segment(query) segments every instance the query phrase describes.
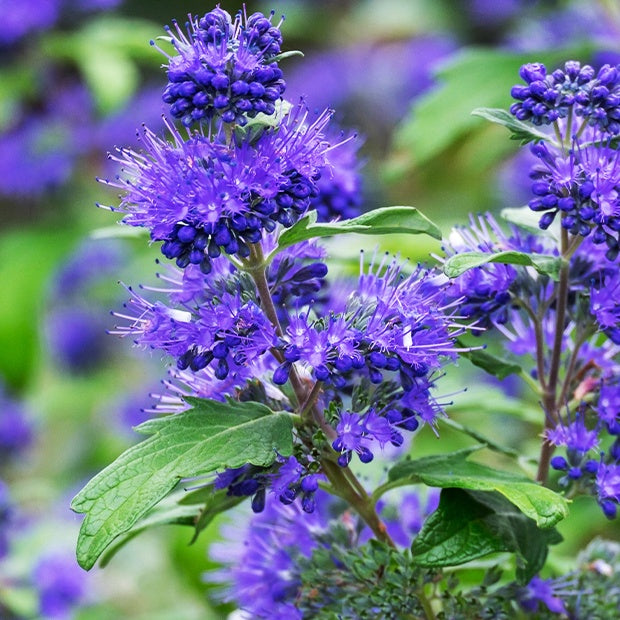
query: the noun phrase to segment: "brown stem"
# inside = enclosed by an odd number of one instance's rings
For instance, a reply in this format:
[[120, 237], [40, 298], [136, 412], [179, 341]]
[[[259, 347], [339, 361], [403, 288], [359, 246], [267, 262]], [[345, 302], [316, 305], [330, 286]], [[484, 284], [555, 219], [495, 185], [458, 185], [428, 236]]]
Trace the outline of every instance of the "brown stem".
[[[557, 400], [558, 379], [562, 353], [562, 342], [564, 333], [568, 298], [569, 270], [569, 262], [565, 259], [561, 267], [556, 299], [556, 317], [554, 338], [552, 348], [549, 374], [546, 386], [543, 393], [543, 407], [545, 414], [545, 430], [553, 428], [558, 418], [558, 408], [560, 404]], [[555, 447], [544, 438], [541, 447], [537, 479], [540, 483], [545, 484], [548, 477], [550, 461]], [[568, 231], [562, 227], [561, 234], [561, 248], [562, 258], [567, 253], [569, 246]], [[538, 355], [542, 354], [538, 350]]]
[[[395, 548], [395, 544], [389, 535], [385, 525], [378, 516], [375, 510], [370, 497], [363, 489], [363, 495], [354, 489], [341, 467], [327, 457], [320, 460], [324, 472], [330, 482], [337, 493], [350, 504], [371, 529], [377, 539]], [[348, 476], [353, 476], [352, 472], [348, 472]], [[356, 477], [356, 483], [361, 485]]]
[[[390, 545], [396, 547], [387, 532], [386, 527], [376, 513], [373, 502], [353, 472], [348, 469], [346, 474], [328, 455], [320, 460], [324, 472], [335, 491], [354, 508], [371, 529], [377, 538]], [[306, 419], [311, 412], [311, 419], [324, 433], [328, 440], [332, 441], [336, 436], [336, 432], [326, 421], [316, 402], [321, 389], [321, 382], [316, 382], [311, 388], [302, 382], [295, 364], [292, 364], [289, 379], [298, 402], [300, 414]], [[251, 245], [251, 254], [245, 267], [254, 280], [263, 310], [274, 327], [276, 334], [280, 339], [284, 335], [270, 291], [266, 276], [264, 257], [260, 243]], [[271, 350], [275, 358], [282, 362], [284, 358], [275, 347]]]

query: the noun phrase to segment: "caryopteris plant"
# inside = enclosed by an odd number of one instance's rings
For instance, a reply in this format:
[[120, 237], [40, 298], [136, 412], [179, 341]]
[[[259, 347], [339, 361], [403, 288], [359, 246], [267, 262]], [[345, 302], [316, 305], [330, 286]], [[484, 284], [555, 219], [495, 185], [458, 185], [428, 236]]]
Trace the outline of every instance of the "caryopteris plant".
[[[615, 617], [619, 612], [617, 549], [599, 545], [600, 562], [587, 579], [580, 572], [541, 579], [549, 545], [562, 540], [553, 526], [569, 514], [569, 501], [547, 486], [550, 467], [562, 473], [559, 482], [569, 496], [592, 494], [606, 517], [615, 518], [620, 494], [620, 365], [620, 278], [617, 267], [620, 224], [620, 71], [607, 65], [597, 72], [572, 60], [549, 75], [542, 64], [524, 64], [511, 111], [480, 109], [476, 114], [503, 125], [532, 151], [532, 201], [503, 223], [484, 213], [451, 233], [438, 267], [412, 266], [390, 257], [361, 259], [359, 276], [331, 278], [321, 238], [348, 234], [380, 235], [403, 233], [441, 238], [440, 229], [413, 207], [385, 207], [350, 217], [360, 206], [354, 139], [332, 128], [332, 111], [313, 112], [302, 103], [285, 101], [281, 23], [259, 13], [231, 15], [219, 8], [167, 30], [161, 50], [167, 57], [164, 102], [170, 105], [166, 136], [142, 129], [140, 151], [120, 149], [110, 157], [122, 166], [118, 178], [103, 182], [120, 189], [123, 224], [145, 228], [170, 264], [161, 275], [164, 288], [132, 290], [117, 331], [139, 345], [161, 351], [170, 363], [159, 410], [166, 413], [137, 427], [147, 437], [93, 478], [73, 500], [73, 510], [85, 515], [77, 547], [78, 561], [87, 570], [146, 528], [164, 523], [189, 524], [197, 535], [218, 514], [247, 500], [255, 514], [247, 527], [229, 530], [230, 542], [213, 545], [212, 555], [228, 564], [212, 577], [228, 584], [227, 595], [251, 618], [491, 618], [525, 616]], [[447, 419], [441, 396], [444, 368], [464, 356], [497, 378], [516, 373], [538, 396], [540, 447], [536, 477], [522, 473], [520, 452]], [[479, 440], [465, 449], [418, 458], [409, 446], [412, 433], [440, 432], [445, 424]], [[459, 584], [454, 567], [492, 555], [498, 565], [477, 585]], [[390, 462], [383, 479], [371, 488], [353, 472], [377, 457], [387, 445]], [[481, 349], [486, 338], [502, 339], [514, 359], [505, 361]], [[502, 453], [504, 468], [483, 463], [476, 453], [483, 447]], [[384, 498], [388, 490], [415, 485], [431, 488], [426, 492], [407, 491]], [[616, 594], [594, 603], [583, 593], [607, 590]], [[540, 213], [539, 227], [526, 214]]]

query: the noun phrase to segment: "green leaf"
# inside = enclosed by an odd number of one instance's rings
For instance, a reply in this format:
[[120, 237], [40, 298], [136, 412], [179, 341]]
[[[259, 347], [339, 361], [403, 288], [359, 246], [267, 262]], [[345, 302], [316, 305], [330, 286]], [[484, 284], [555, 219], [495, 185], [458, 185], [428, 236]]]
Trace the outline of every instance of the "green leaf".
[[507, 472], [465, 460], [472, 452], [485, 446], [477, 446], [472, 449], [468, 449], [449, 454], [431, 456], [415, 460], [404, 461], [395, 465], [389, 472], [389, 481], [407, 484], [421, 482], [429, 486], [444, 488], [458, 488], [483, 491], [497, 491], [516, 506], [527, 516], [535, 520], [539, 527], [549, 528], [568, 515], [568, 501], [551, 490], [539, 485], [522, 475]]
[[549, 276], [556, 281], [559, 277], [559, 272], [561, 265], [561, 259], [557, 257], [540, 254], [528, 254], [516, 251], [505, 251], [493, 254], [481, 252], [465, 252], [452, 256], [445, 261], [443, 269], [445, 274], [450, 278], [454, 278], [459, 276], [468, 270], [477, 267], [490, 263], [510, 264], [534, 267], [540, 274]]
[[562, 539], [555, 529], [540, 530], [534, 521], [523, 514], [510, 502], [497, 493], [480, 492], [457, 489], [443, 489], [437, 510], [429, 516], [422, 529], [413, 542], [412, 551], [416, 563], [425, 567], [441, 567], [458, 565], [497, 552], [511, 552], [517, 555], [517, 580], [524, 585], [541, 569], [545, 562], [549, 544], [556, 544]]
[[164, 525], [185, 525], [193, 526], [201, 511], [200, 506], [195, 505], [191, 506], [180, 505], [178, 501], [179, 496], [183, 494], [182, 491], [166, 498], [153, 508], [131, 528], [118, 537], [106, 550], [101, 556], [100, 567], [105, 567], [121, 548], [145, 530]]
[[352, 219], [328, 223], [316, 223], [316, 212], [312, 212], [300, 220], [292, 227], [282, 232], [279, 238], [278, 250], [280, 250], [305, 240], [348, 233], [371, 235], [396, 234], [427, 234], [437, 239], [441, 239], [441, 232], [437, 226], [413, 207], [407, 206], [393, 206], [376, 209]]
[[512, 133], [511, 138], [519, 141], [523, 145], [533, 141], [541, 141], [539, 140], [553, 141], [553, 136], [536, 129], [536, 127], [522, 121], [517, 120], [508, 110], [500, 108], [476, 108], [471, 114], [482, 118], [505, 127]]
[[[521, 373], [522, 369], [518, 364], [505, 360], [486, 351], [486, 350], [479, 350], [464, 351], [459, 354], [470, 361], [476, 366], [488, 373], [502, 380], [512, 374], [517, 374]], [[467, 347], [464, 343], [457, 339], [457, 342], [460, 347]]]
[[194, 543], [202, 530], [203, 530], [214, 520], [216, 516], [236, 506], [246, 499], [246, 497], [229, 496], [226, 489], [215, 490], [212, 486], [210, 489], [211, 493], [194, 522], [195, 530], [194, 535], [190, 543]]
[[526, 230], [531, 233], [541, 236], [547, 236], [556, 238], [552, 226], [558, 222], [554, 222], [548, 229], [541, 229], [538, 224], [540, 218], [540, 214], [533, 211], [527, 207], [518, 207], [514, 208], [505, 208], [501, 210], [500, 214], [503, 219], [517, 226]]
[[72, 501], [72, 510], [86, 514], [79, 535], [77, 548], [78, 561], [85, 570], [91, 568], [101, 553], [118, 536], [132, 528], [145, 514], [174, 488], [181, 479], [205, 475], [218, 469], [239, 467], [248, 462], [258, 466], [270, 466], [278, 455], [287, 456], [292, 454], [292, 423], [289, 415], [283, 412], [275, 413], [260, 403], [231, 401], [224, 404], [217, 401], [186, 398], [192, 409], [182, 413], [150, 420], [137, 427], [138, 432], [152, 436], [125, 452], [114, 462], [92, 479]]
[[293, 57], [304, 57], [304, 53], [299, 50], [291, 50], [289, 51], [283, 52], [273, 57], [269, 61], [270, 63], [279, 62], [288, 58]]
[[550, 67], [564, 62], [565, 58], [585, 57], [592, 46], [585, 43], [566, 49], [542, 50], [538, 52], [519, 53], [479, 47], [462, 48], [443, 63], [437, 72], [435, 86], [416, 100], [410, 115], [397, 130], [396, 147], [410, 156], [412, 165], [420, 166], [437, 156], [472, 132], [482, 130], [481, 124], [470, 112], [477, 108], [506, 108], [511, 104], [510, 88], [519, 81], [519, 67], [534, 58]]
[[106, 550], [102, 555], [99, 565], [102, 569], [107, 565], [120, 549], [141, 533], [149, 529], [164, 525], [181, 525], [194, 527], [195, 531], [190, 543], [194, 543], [201, 531], [209, 525], [217, 515], [241, 503], [247, 497], [235, 497], [227, 495], [227, 489], [215, 490], [212, 484], [187, 494], [183, 489], [167, 497], [154, 507], [130, 529], [118, 537]]

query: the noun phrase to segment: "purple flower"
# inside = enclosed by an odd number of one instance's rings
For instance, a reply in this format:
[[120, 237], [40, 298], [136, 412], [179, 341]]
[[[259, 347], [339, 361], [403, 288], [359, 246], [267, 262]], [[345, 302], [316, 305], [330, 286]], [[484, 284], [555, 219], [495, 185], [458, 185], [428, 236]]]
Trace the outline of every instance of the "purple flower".
[[7, 554], [9, 550], [9, 533], [13, 511], [8, 486], [0, 477], [0, 560], [2, 560]]
[[[449, 298], [459, 302], [459, 314], [466, 318], [476, 319], [476, 326], [488, 328], [494, 325], [507, 323], [511, 315], [510, 307], [514, 297], [523, 294], [528, 278], [523, 276], [524, 271], [510, 265], [496, 264], [488, 264], [482, 267], [470, 269], [453, 280], [446, 294]], [[449, 243], [444, 249], [448, 258], [463, 252], [474, 252], [495, 253], [509, 250], [550, 254], [558, 252], [545, 240], [530, 234], [524, 234], [517, 226], [511, 226], [508, 234], [504, 231], [490, 213], [476, 216], [470, 216], [470, 224], [466, 227], [456, 227], [449, 236]]]
[[600, 462], [596, 476], [596, 489], [599, 503], [605, 515], [610, 519], [615, 518], [617, 511], [617, 506], [620, 501], [620, 464], [615, 463], [605, 464]]
[[39, 597], [39, 613], [45, 618], [57, 620], [68, 620], [72, 615], [73, 610], [82, 602], [86, 594], [85, 574], [72, 556], [59, 553], [55, 553], [41, 557], [34, 569], [33, 578]]
[[567, 61], [562, 69], [558, 69], [549, 74], [542, 63], [532, 63], [521, 66], [520, 74], [527, 86], [515, 85], [510, 94], [519, 102], [512, 105], [510, 110], [520, 120], [529, 120], [536, 125], [549, 124], [567, 116], [569, 109], [573, 109], [577, 117], [582, 118], [590, 125], [613, 134], [620, 133], [620, 74], [615, 66], [603, 65], [597, 73], [590, 65], [582, 65], [576, 61]]
[[33, 430], [26, 413], [22, 404], [10, 397], [6, 392], [2, 386], [0, 386], [0, 464], [12, 458], [14, 458], [23, 450], [29, 446], [33, 438]]
[[240, 294], [223, 293], [220, 297], [197, 307], [187, 306], [182, 309], [169, 307], [161, 302], [152, 303], [130, 289], [132, 296], [128, 305], [136, 314], [114, 313], [120, 318], [130, 321], [130, 325], [118, 327], [114, 333], [124, 336], [132, 335], [138, 345], [162, 350], [176, 358], [178, 370], [190, 369], [196, 373], [213, 364], [215, 377], [221, 380], [226, 379], [230, 372], [250, 364], [275, 344], [275, 333], [272, 325], [254, 301], [242, 301]]
[[117, 272], [127, 258], [125, 249], [121, 243], [115, 240], [97, 241], [88, 240], [84, 242], [76, 249], [71, 254], [55, 273], [52, 284], [52, 291], [54, 298], [63, 301], [72, 296], [83, 296], [85, 288]]
[[589, 451], [597, 448], [599, 443], [599, 436], [598, 429], [588, 429], [583, 418], [583, 414], [577, 413], [574, 420], [566, 425], [562, 421], [553, 429], [549, 429], [546, 434], [547, 439], [553, 444], [557, 446], [565, 446], [568, 451], [574, 452], [581, 456], [585, 455]]
[[337, 219], [349, 219], [360, 215], [362, 208], [362, 181], [357, 153], [360, 146], [359, 140], [353, 135], [344, 138], [331, 135], [330, 142], [337, 143], [340, 139], [340, 147], [327, 152], [327, 165], [317, 183], [318, 193], [311, 201], [311, 208], [316, 209], [319, 221], [329, 221]]
[[46, 337], [51, 355], [64, 369], [76, 374], [86, 373], [95, 369], [104, 361], [107, 351], [107, 341], [104, 322], [101, 316], [91, 308], [75, 306], [59, 308], [51, 312], [46, 318]]
[[227, 123], [246, 124], [248, 118], [253, 118], [259, 113], [270, 115], [275, 112], [277, 101], [281, 99], [286, 86], [275, 57], [280, 53], [282, 38], [279, 28], [282, 22], [276, 26], [271, 24], [272, 14], [268, 19], [261, 13], [255, 13], [244, 19], [244, 13], [239, 12], [233, 21], [229, 13], [218, 7], [200, 19], [191, 18], [185, 34], [175, 21], [175, 32], [166, 28], [177, 55], [172, 57], [158, 47], [168, 58], [167, 73], [169, 82], [163, 95], [164, 102], [170, 105], [171, 114], [188, 127], [197, 121], [209, 120], [217, 116]]
[[600, 283], [593, 280], [590, 292], [590, 311], [597, 323], [601, 331], [605, 333], [615, 344], [620, 344], [620, 278], [616, 273], [612, 276], [605, 277]]
[[317, 492], [317, 509], [311, 514], [304, 514], [297, 503], [286, 505], [268, 497], [264, 511], [253, 516], [244, 533], [240, 537], [238, 527], [225, 532], [231, 540], [211, 545], [210, 552], [212, 558], [225, 564], [226, 568], [207, 576], [212, 580], [228, 583], [226, 599], [235, 601], [242, 610], [255, 618], [266, 618], [280, 620], [302, 618], [294, 603], [301, 584], [300, 569], [297, 560], [301, 557], [309, 557], [319, 542], [317, 536], [327, 530], [327, 512], [332, 500], [322, 492]]
[[0, 30], [0, 46], [6, 46], [14, 43], [29, 33], [50, 28], [54, 25], [59, 16], [61, 5], [61, 0], [34, 0], [28, 3], [16, 2], [3, 3], [3, 26]]
[[331, 114], [324, 112], [308, 125], [308, 112], [301, 106], [292, 111], [277, 129], [264, 131], [250, 142], [248, 137], [228, 144], [223, 142], [223, 134], [209, 137], [194, 133], [186, 142], [173, 126], [167, 123], [174, 142], [164, 141], [145, 128], [142, 137], [146, 155], [123, 149], [113, 158], [123, 165], [128, 177], [106, 182], [125, 191], [119, 210], [129, 213], [123, 221], [129, 225], [149, 227], [152, 240], [163, 241], [162, 253], [183, 268], [196, 263], [207, 274], [211, 269], [211, 261], [223, 252], [246, 259], [250, 253], [249, 246], [261, 240], [263, 231], [272, 232], [278, 223], [290, 227], [309, 207], [311, 198], [318, 192], [315, 181], [325, 163], [325, 152], [328, 147], [322, 134]]
[[534, 612], [538, 611], [541, 602], [550, 612], [560, 614], [569, 615], [562, 599], [557, 594], [558, 585], [551, 579], [543, 580], [536, 575], [519, 595], [518, 602], [527, 612]]
[[615, 434], [620, 434], [620, 384], [616, 381], [607, 381], [603, 380], [601, 384], [600, 393], [596, 409], [598, 414], [599, 420], [607, 426], [609, 432]]
[[565, 152], [553, 145], [540, 142], [530, 148], [538, 160], [529, 174], [533, 182], [531, 188], [534, 197], [528, 204], [531, 210], [542, 213], [538, 226], [544, 229], [549, 227], [557, 215], [561, 213], [561, 224], [570, 234], [585, 237], [590, 235], [595, 245], [607, 244], [606, 257], [614, 261], [620, 250], [618, 244], [618, 231], [620, 227], [620, 202], [617, 189], [620, 185], [620, 159], [618, 153], [610, 144], [604, 133], [596, 128], [586, 127], [578, 141], [574, 136], [572, 148]]

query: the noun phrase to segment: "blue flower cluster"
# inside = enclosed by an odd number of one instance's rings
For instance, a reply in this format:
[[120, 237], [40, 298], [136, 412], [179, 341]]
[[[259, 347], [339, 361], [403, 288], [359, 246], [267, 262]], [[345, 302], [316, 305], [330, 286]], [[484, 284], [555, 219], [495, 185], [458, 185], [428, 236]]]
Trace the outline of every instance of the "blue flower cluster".
[[[344, 528], [351, 533], [349, 544], [352, 548], [362, 545], [368, 538], [368, 531], [354, 534], [362, 528], [355, 523], [355, 517], [342, 509], [334, 499], [321, 490], [316, 495], [316, 510], [310, 515], [302, 513], [297, 505], [268, 500], [264, 512], [252, 516], [240, 537], [238, 527], [225, 527], [223, 532], [226, 539], [211, 545], [210, 554], [212, 559], [223, 564], [223, 568], [207, 575], [210, 581], [221, 582], [226, 588], [223, 594], [224, 600], [231, 600], [253, 618], [286, 619], [299, 619], [303, 617], [295, 603], [302, 586], [300, 560], [311, 556], [314, 550], [341, 539], [338, 530]], [[409, 493], [399, 498], [397, 504], [382, 501], [381, 514], [386, 516], [387, 529], [404, 548], [409, 547], [423, 520], [436, 509], [438, 497], [431, 490], [426, 501], [415, 493]]]
[[[512, 315], [510, 310], [520, 296], [531, 293], [531, 279], [526, 276], [523, 269], [503, 264], [488, 264], [483, 267], [472, 268], [453, 280], [450, 288], [447, 292], [448, 297], [459, 304], [459, 315], [469, 319], [475, 319], [478, 327], [487, 329], [492, 326], [508, 322]], [[491, 254], [503, 251], [532, 252], [557, 256], [557, 250], [549, 240], [532, 234], [528, 234], [514, 225], [510, 226], [507, 234], [491, 214], [481, 214], [476, 216], [470, 216], [469, 226], [459, 226], [454, 228], [443, 248], [447, 258], [465, 252], [480, 252]]]
[[584, 119], [588, 124], [614, 134], [620, 133], [620, 69], [606, 64], [597, 72], [589, 65], [582, 66], [578, 61], [567, 61], [562, 69], [558, 69], [549, 74], [543, 63], [531, 63], [523, 65], [520, 70], [520, 75], [526, 85], [515, 85], [511, 91], [511, 96], [518, 101], [511, 106], [510, 110], [519, 120], [530, 121], [536, 125], [547, 125], [566, 117], [570, 110], [574, 110], [575, 115]]
[[241, 12], [234, 19], [223, 9], [217, 8], [198, 19], [191, 19], [185, 34], [175, 21], [175, 33], [169, 27], [167, 31], [177, 56], [170, 56], [161, 50], [168, 58], [167, 73], [169, 82], [163, 94], [164, 103], [169, 104], [172, 116], [180, 120], [188, 127], [196, 122], [219, 117], [226, 123], [244, 124], [259, 113], [273, 115], [285, 89], [283, 75], [277, 63], [277, 56], [280, 52], [282, 37], [278, 26], [271, 25], [271, 17], [267, 18], [261, 13], [255, 13], [246, 18]]
[[243, 137], [226, 142], [223, 131], [212, 137], [195, 132], [186, 141], [172, 125], [167, 124], [174, 142], [163, 140], [145, 128], [142, 139], [147, 155], [124, 149], [112, 158], [120, 162], [128, 176], [104, 182], [125, 191], [119, 210], [127, 212], [124, 223], [150, 228], [152, 240], [163, 241], [161, 252], [182, 268], [192, 264], [199, 265], [204, 273], [209, 273], [212, 260], [224, 252], [244, 259], [250, 256], [250, 246], [260, 241], [264, 232], [273, 232], [278, 224], [289, 227], [309, 209], [312, 198], [318, 195], [316, 183], [326, 162], [324, 155], [328, 145], [322, 134], [331, 114], [325, 112], [309, 124], [308, 113], [303, 106], [297, 106], [277, 129], [266, 130], [257, 138]]
[[[547, 438], [554, 446], [562, 446], [566, 448], [566, 457], [560, 455], [553, 457], [551, 464], [553, 468], [564, 473], [561, 483], [567, 486], [573, 482], [579, 485], [585, 491], [595, 495], [604, 514], [611, 519], [616, 517], [620, 498], [620, 385], [617, 380], [619, 368], [615, 367], [593, 388], [598, 397], [596, 404], [588, 407], [584, 402], [574, 420], [561, 423], [547, 432]], [[613, 442], [606, 453], [601, 449], [606, 434]], [[590, 423], [586, 423], [586, 418], [594, 420]]]

